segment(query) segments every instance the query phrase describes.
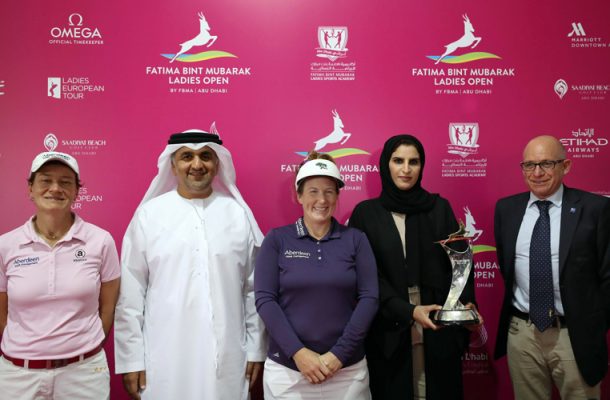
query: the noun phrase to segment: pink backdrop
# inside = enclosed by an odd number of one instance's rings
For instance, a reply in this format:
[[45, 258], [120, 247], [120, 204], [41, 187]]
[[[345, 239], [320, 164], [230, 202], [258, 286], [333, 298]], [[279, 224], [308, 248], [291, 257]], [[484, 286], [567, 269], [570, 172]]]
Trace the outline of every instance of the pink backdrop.
[[[347, 183], [336, 216], [344, 222], [357, 202], [378, 195], [380, 187], [376, 165], [383, 141], [395, 133], [411, 133], [422, 139], [428, 156], [423, 186], [450, 199], [457, 217], [472, 222], [471, 228], [482, 231], [476, 242], [475, 271], [478, 302], [486, 320], [484, 334], [474, 338], [464, 361], [467, 399], [512, 398], [505, 360], [491, 361], [503, 285], [493, 249], [493, 209], [496, 199], [525, 189], [518, 166], [523, 146], [533, 136], [547, 132], [563, 139], [574, 162], [566, 184], [609, 196], [610, 182], [604, 173], [608, 165], [610, 74], [610, 3], [594, 1], [489, 2], [480, 0], [410, 2], [400, 1], [247, 0], [156, 2], [7, 1], [0, 3], [0, 167], [4, 189], [0, 193], [3, 208], [0, 229], [3, 233], [23, 223], [34, 212], [28, 201], [25, 181], [32, 156], [48, 147], [77, 156], [85, 183], [75, 209], [83, 218], [112, 232], [119, 247], [127, 224], [156, 171], [156, 161], [169, 134], [191, 128], [208, 129], [213, 121], [234, 157], [240, 188], [264, 231], [293, 221], [301, 212], [292, 198], [293, 167], [302, 159], [298, 153], [310, 150], [318, 140], [322, 150], [336, 155]], [[213, 45], [188, 48], [185, 57], [169, 63], [182, 44], [200, 34], [198, 12], [204, 13], [210, 28], [200, 36]], [[434, 64], [447, 45], [460, 40], [464, 34], [464, 13], [476, 31], [459, 44], [477, 44], [475, 48], [457, 48], [442, 62]], [[113, 378], [112, 399], [125, 399], [118, 376]], [[333, 109], [343, 124], [335, 127]]]

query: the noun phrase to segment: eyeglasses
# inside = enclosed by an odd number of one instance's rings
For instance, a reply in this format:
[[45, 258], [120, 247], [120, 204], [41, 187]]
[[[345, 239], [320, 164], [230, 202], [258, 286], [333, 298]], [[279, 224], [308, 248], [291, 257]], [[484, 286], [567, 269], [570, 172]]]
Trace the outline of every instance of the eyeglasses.
[[529, 162], [520, 162], [521, 170], [529, 172], [534, 171], [538, 165], [542, 170], [549, 170], [554, 169], [555, 165], [563, 162], [566, 159], [562, 159], [558, 160], [545, 160], [537, 163], [528, 161]]

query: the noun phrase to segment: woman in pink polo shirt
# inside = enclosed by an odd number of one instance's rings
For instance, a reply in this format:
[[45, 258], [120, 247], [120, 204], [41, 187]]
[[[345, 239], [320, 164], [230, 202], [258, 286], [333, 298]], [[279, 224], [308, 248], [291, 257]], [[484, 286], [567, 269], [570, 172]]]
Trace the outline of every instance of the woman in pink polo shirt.
[[109, 233], [91, 224], [85, 222], [70, 210], [77, 196], [80, 185], [78, 163], [71, 155], [57, 152], [43, 152], [33, 160], [29, 181], [29, 194], [37, 213], [22, 226], [0, 237], [0, 330], [2, 334], [0, 366], [0, 393], [6, 399], [109, 399], [109, 370], [102, 346], [112, 324], [119, 286], [120, 268], [115, 244]]

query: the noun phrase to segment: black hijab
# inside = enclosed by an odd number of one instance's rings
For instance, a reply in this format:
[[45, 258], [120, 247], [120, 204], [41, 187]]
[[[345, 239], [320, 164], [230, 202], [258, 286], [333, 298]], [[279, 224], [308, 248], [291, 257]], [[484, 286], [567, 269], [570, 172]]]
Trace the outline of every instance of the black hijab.
[[[406, 214], [405, 225], [405, 255], [405, 266], [407, 270], [407, 282], [409, 286], [422, 286], [421, 277], [429, 268], [426, 264], [425, 253], [434, 239], [429, 218], [427, 212], [433, 210], [438, 194], [431, 194], [421, 187], [421, 182], [425, 164], [425, 153], [421, 142], [412, 135], [396, 135], [387, 140], [380, 157], [380, 172], [382, 183], [382, 191], [380, 197], [380, 202], [385, 209], [391, 212]], [[390, 174], [389, 165], [392, 153], [402, 144], [415, 147], [419, 154], [421, 167], [418, 179], [410, 190], [401, 190], [394, 183]]]
[[[423, 175], [425, 163], [425, 154], [424, 149], [420, 141], [412, 135], [396, 135], [387, 140], [381, 153], [379, 166], [382, 184], [382, 191], [380, 197], [381, 204], [388, 211], [411, 215], [429, 211], [433, 208], [438, 195], [432, 195], [420, 186]], [[389, 165], [392, 153], [402, 144], [415, 147], [419, 154], [421, 166], [420, 174], [417, 181], [411, 189], [405, 191], [398, 188], [394, 183], [390, 174]]]

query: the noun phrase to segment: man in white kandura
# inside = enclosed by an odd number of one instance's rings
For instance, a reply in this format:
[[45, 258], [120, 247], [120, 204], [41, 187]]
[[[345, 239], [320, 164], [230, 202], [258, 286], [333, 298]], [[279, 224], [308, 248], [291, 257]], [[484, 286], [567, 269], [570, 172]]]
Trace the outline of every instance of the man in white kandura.
[[235, 185], [235, 172], [231, 156], [216, 133], [191, 130], [170, 136], [168, 145], [158, 160], [159, 173], [149, 187], [125, 234], [122, 251], [122, 281], [115, 321], [116, 372], [123, 375], [123, 384], [132, 399], [179, 400], [223, 399], [230, 400], [247, 399], [249, 389], [256, 380], [266, 353], [266, 339], [263, 325], [255, 310], [253, 286], [253, 266], [256, 250], [261, 244], [263, 236], [252, 214]]

